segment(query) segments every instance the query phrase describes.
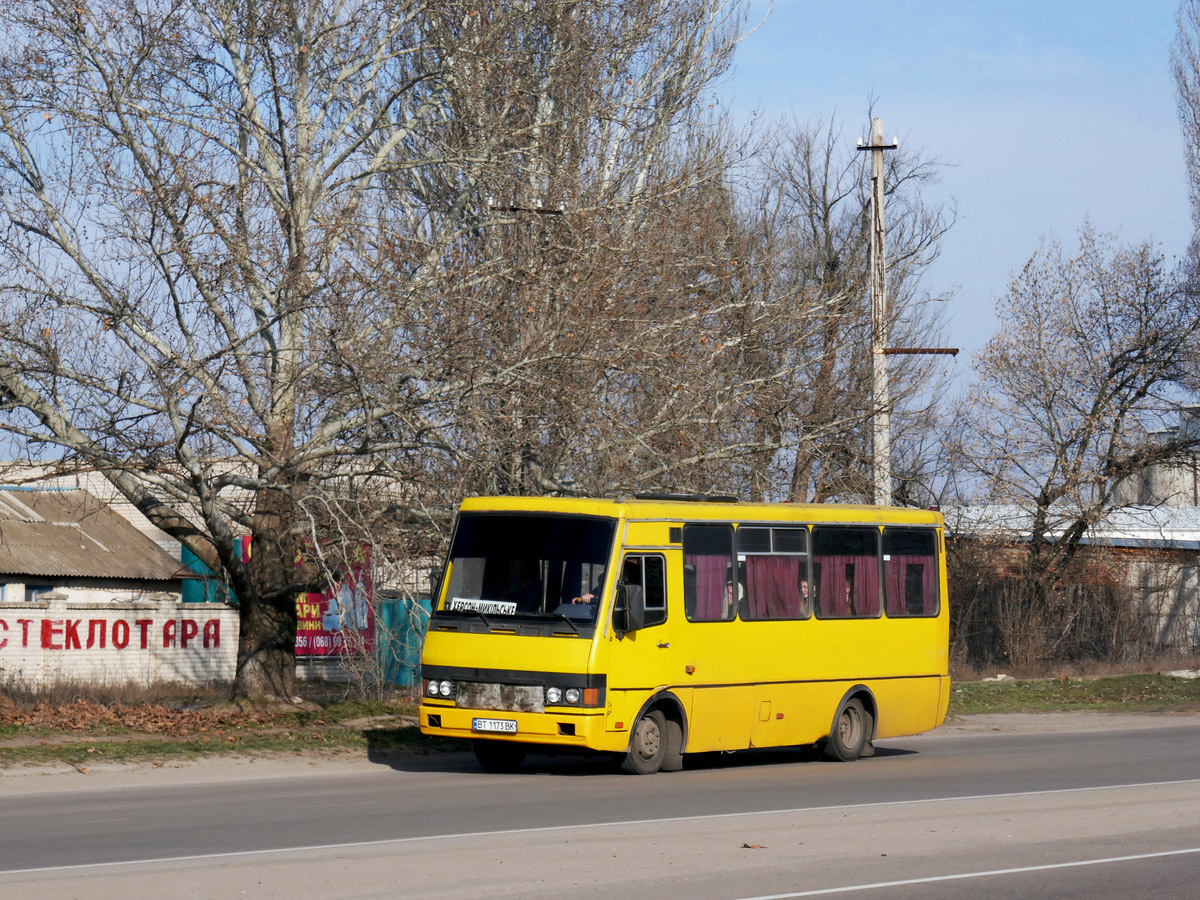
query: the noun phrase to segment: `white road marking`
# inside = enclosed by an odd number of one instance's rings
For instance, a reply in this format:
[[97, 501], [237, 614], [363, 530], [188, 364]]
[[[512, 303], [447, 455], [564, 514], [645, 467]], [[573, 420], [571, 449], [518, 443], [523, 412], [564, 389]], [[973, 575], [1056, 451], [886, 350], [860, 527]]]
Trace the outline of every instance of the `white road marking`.
[[865, 891], [876, 889], [918, 885], [1003, 875], [1026, 873], [1178, 856], [1200, 853], [1200, 847], [1094, 859], [965, 873], [934, 876], [902, 880], [861, 884], [788, 893], [743, 898], [739, 900], [781, 900]]
[[[1031, 797], [1113, 790], [1200, 784], [1200, 778], [1165, 781], [1089, 786], [1085, 787], [913, 799], [712, 814], [615, 821], [458, 833], [421, 835], [408, 837], [251, 850], [41, 867], [0, 870], [0, 877], [9, 876], [145, 865], [183, 863], [210, 860], [221, 860], [322, 851], [334, 851], [398, 845], [439, 840], [444, 841], [547, 833], [551, 832], [679, 823], [831, 811], [857, 810], [1009, 798]], [[786, 894], [779, 897], [805, 896], [801, 894]]]

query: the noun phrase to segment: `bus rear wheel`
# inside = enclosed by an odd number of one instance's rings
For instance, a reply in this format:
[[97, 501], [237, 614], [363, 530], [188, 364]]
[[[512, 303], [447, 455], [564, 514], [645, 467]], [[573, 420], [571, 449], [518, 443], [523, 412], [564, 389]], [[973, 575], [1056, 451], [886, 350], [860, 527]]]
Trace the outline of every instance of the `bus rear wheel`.
[[872, 719], [857, 696], [846, 702], [837, 718], [833, 730], [824, 744], [825, 755], [832, 760], [841, 761], [853, 761], [861, 756], [866, 745], [871, 731]]
[[668, 737], [665, 717], [660, 710], [650, 710], [641, 717], [634, 727], [629, 748], [622, 763], [622, 769], [629, 774], [653, 774], [661, 768], [666, 755]]
[[477, 760], [482, 768], [488, 772], [514, 772], [520, 767], [528, 751], [525, 745], [518, 743], [480, 739], [475, 739], [474, 744], [474, 750]]

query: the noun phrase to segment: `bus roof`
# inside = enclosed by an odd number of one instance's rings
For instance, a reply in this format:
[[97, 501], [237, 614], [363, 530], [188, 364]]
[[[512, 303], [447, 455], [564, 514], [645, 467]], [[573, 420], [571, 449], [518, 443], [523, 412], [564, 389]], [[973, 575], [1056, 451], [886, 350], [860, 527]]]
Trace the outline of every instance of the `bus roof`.
[[729, 502], [722, 501], [637, 499], [619, 500], [584, 498], [502, 496], [498, 497], [472, 497], [464, 500], [460, 509], [473, 512], [540, 512], [550, 514], [590, 515], [617, 518], [690, 521], [776, 521], [943, 525], [942, 514], [936, 511], [911, 508], [844, 504], [771, 503]]

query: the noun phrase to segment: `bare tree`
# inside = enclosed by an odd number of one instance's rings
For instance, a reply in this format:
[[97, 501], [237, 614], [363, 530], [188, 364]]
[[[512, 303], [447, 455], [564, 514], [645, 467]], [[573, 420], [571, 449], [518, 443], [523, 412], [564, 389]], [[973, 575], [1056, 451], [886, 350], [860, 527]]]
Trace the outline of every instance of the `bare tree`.
[[[454, 491], [583, 493], [604, 495], [647, 488], [738, 491], [754, 498], [850, 498], [868, 480], [865, 426], [871, 411], [866, 387], [868, 307], [864, 280], [855, 269], [864, 260], [866, 193], [860, 182], [862, 160], [831, 126], [783, 129], [765, 136], [737, 134], [717, 120], [698, 122], [663, 154], [636, 207], [618, 201], [552, 214], [528, 207], [510, 231], [488, 236], [510, 263], [507, 287], [517, 299], [504, 318], [488, 322], [488, 334], [462, 346], [485, 349], [498, 370], [537, 346], [541, 363], [498, 392], [474, 391], [469, 433], [455, 449], [458, 473], [475, 481], [455, 483]], [[901, 341], [926, 342], [937, 318], [916, 284], [949, 223], [919, 197], [935, 166], [903, 156], [893, 169], [895, 329]], [[922, 413], [920, 391], [929, 384], [930, 365], [915, 360], [897, 368], [902, 426]], [[850, 473], [821, 489], [791, 491], [795, 471], [817, 465]], [[810, 274], [843, 267], [835, 279]], [[492, 281], [470, 289], [497, 289]]]
[[1197, 242], [1200, 237], [1200, 3], [1195, 0], [1181, 0], [1176, 18], [1178, 31], [1171, 52], [1171, 67], [1176, 86], [1177, 108], [1185, 146], [1185, 165], [1188, 179], [1193, 225], [1196, 230], [1191, 246], [1192, 268], [1196, 267], [1200, 251]]
[[[772, 271], [769, 282], [774, 301], [805, 325], [779, 334], [777, 314], [766, 331], [784, 338], [762, 356], [787, 373], [759, 403], [773, 410], [773, 425], [781, 451], [771, 460], [784, 483], [783, 496], [796, 501], [861, 500], [870, 496], [870, 306], [867, 274], [869, 187], [865, 173], [866, 154], [856, 153], [835, 121], [804, 124], [794, 120], [777, 125], [767, 140], [772, 147], [747, 207], [755, 213], [756, 252]], [[887, 201], [890, 325], [894, 345], [925, 346], [936, 343], [940, 313], [921, 288], [921, 275], [938, 254], [941, 239], [953, 223], [954, 213], [925, 200], [924, 188], [936, 181], [938, 162], [904, 149], [888, 156], [885, 180]], [[893, 421], [898, 447], [921, 433], [937, 370], [928, 357], [897, 357], [892, 366]]]
[[[679, 127], [695, 115], [702, 90], [726, 65], [740, 20], [719, 2], [472, 5], [434, 0], [317, 0], [303, 5], [221, 0], [23, 0], [0, 8], [6, 34], [0, 58], [0, 183], [5, 221], [0, 232], [0, 373], [7, 431], [20, 453], [96, 468], [156, 524], [228, 577], [242, 602], [237, 691], [291, 696], [296, 593], [320, 575], [320, 566], [297, 566], [298, 545], [337, 532], [330, 517], [386, 462], [393, 510], [402, 521], [433, 521], [443, 463], [475, 458], [460, 412], [507, 399], [561, 367], [577, 346], [549, 339], [522, 320], [504, 358], [491, 353], [501, 324], [528, 307], [506, 284], [528, 283], [503, 241], [526, 241], [532, 266], [552, 258], [534, 209], [552, 204], [621, 209], [624, 223], [637, 219]], [[233, 538], [245, 530], [255, 537], [250, 564], [239, 560]], [[595, 190], [575, 196], [582, 172]], [[531, 431], [518, 406], [515, 433]]]
[[[755, 498], [852, 499], [868, 488], [868, 308], [864, 268], [866, 199], [861, 158], [833, 125], [779, 127], [764, 135], [736, 133], [718, 120], [700, 121], [663, 152], [637, 205], [620, 201], [547, 211], [524, 207], [508, 232], [490, 232], [481, 265], [499, 257], [511, 263], [502, 282], [473, 283], [464, 291], [506, 289], [520, 299], [478, 339], [464, 340], [463, 348], [483, 348], [497, 370], [537, 346], [541, 363], [497, 392], [473, 391], [469, 430], [453, 449], [458, 476], [452, 491], [579, 493], [604, 495], [648, 488], [736, 491]], [[935, 176], [935, 163], [902, 154], [891, 167], [894, 329], [901, 343], [931, 343], [937, 311], [919, 289], [919, 276], [935, 255], [950, 218], [921, 199], [922, 188]], [[933, 366], [911, 356], [896, 368], [900, 435], [921, 437]], [[585, 174], [570, 183], [589, 185]]]

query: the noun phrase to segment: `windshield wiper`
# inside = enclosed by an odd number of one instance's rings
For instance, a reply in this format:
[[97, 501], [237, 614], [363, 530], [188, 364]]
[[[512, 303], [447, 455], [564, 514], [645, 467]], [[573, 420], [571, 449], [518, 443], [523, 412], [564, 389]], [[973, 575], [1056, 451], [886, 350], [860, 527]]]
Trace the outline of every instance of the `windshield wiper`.
[[554, 618], [566, 622], [577, 635], [581, 633], [572, 618], [564, 614], [559, 613], [553, 614]]
[[493, 622], [481, 611], [473, 609], [460, 609], [453, 612], [470, 613], [476, 616], [483, 621], [489, 630], [495, 627]]

